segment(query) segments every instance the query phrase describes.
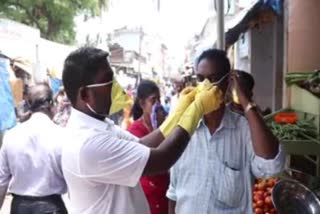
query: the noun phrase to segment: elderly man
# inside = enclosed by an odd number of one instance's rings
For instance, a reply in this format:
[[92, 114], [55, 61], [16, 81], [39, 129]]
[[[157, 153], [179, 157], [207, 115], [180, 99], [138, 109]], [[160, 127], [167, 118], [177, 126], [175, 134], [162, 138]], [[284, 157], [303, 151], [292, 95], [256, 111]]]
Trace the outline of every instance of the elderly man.
[[67, 211], [61, 197], [67, 190], [61, 167], [61, 142], [55, 136], [61, 136], [61, 129], [52, 122], [53, 112], [53, 100], [51, 90], [47, 84], [39, 84], [30, 88], [27, 99], [32, 114], [30, 119], [23, 123], [6, 132], [3, 139], [3, 144], [0, 151], [0, 206], [1, 206], [7, 191], [13, 195], [11, 210], [11, 214], [45, 214], [50, 213], [63, 214], [67, 213]]

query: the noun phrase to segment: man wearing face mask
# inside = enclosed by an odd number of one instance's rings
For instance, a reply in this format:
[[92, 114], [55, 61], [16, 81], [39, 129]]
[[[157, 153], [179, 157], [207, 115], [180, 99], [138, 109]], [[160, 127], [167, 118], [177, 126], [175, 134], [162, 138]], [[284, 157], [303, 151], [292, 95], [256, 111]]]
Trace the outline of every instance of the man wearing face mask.
[[[199, 82], [209, 82], [218, 86], [225, 95], [229, 85], [235, 89], [245, 113], [245, 117], [233, 112], [223, 104], [217, 109], [205, 115], [199, 123], [195, 132], [190, 140], [189, 146], [171, 170], [170, 185], [166, 195], [169, 199], [169, 214], [192, 214], [196, 213], [217, 214], [250, 214], [253, 212], [252, 203], [252, 189], [254, 177], [268, 177], [280, 172], [284, 165], [284, 155], [277, 140], [265, 124], [263, 119], [257, 111], [254, 104], [244, 91], [244, 86], [240, 83], [239, 78], [236, 73], [230, 72], [230, 64], [225, 52], [220, 50], [210, 49], [201, 54], [198, 59], [196, 66], [196, 73]], [[207, 97], [207, 99], [217, 99], [213, 97]]]
[[140, 176], [151, 175], [166, 172], [178, 159], [186, 147], [189, 139], [196, 128], [195, 123], [201, 119], [203, 115], [219, 107], [219, 100], [207, 100], [208, 96], [222, 97], [222, 92], [216, 87], [207, 87], [197, 92], [194, 88], [189, 88], [182, 91], [175, 113], [167, 118], [159, 128], [139, 140], [129, 133], [122, 130], [106, 117], [111, 114], [123, 108], [127, 103], [126, 95], [114, 78], [112, 70], [107, 59], [108, 54], [102, 50], [89, 47], [85, 47], [74, 51], [65, 60], [63, 72], [63, 82], [66, 93], [72, 104], [71, 114], [66, 129], [66, 133], [62, 139], [65, 146], [62, 152], [62, 168], [69, 190], [72, 213], [99, 214], [149, 214], [149, 208], [139, 182]]

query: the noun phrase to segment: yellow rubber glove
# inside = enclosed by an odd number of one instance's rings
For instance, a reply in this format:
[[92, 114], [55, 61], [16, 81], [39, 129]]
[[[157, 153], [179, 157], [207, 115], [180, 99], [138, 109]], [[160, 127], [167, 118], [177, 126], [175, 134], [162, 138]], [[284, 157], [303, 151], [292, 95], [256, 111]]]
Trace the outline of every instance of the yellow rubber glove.
[[209, 113], [218, 109], [223, 101], [222, 96], [223, 98], [222, 93], [220, 89], [216, 86], [212, 86], [206, 82], [204, 84], [199, 87], [197, 91], [198, 91], [194, 101], [188, 108], [184, 113], [178, 123], [178, 125], [187, 131], [190, 135], [191, 136], [194, 132], [200, 120], [205, 114]]
[[186, 87], [180, 94], [180, 95], [176, 109], [175, 109], [173, 114], [169, 115], [159, 128], [162, 133], [164, 136], [165, 137], [169, 136], [173, 130], [177, 125], [180, 119], [180, 118], [185, 111], [194, 100], [196, 93], [196, 88], [192, 87]]

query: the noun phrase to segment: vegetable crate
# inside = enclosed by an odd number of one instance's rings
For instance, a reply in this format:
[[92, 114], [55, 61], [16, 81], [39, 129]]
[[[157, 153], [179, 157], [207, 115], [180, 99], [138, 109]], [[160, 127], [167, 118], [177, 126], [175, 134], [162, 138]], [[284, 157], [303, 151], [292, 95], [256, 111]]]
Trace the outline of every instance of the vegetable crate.
[[290, 107], [293, 109], [304, 112], [312, 114], [318, 116], [316, 119], [316, 124], [319, 130], [320, 128], [320, 122], [319, 118], [320, 112], [320, 100], [319, 98], [308, 91], [298, 86], [294, 85], [290, 86], [291, 96]]
[[[302, 171], [309, 171], [306, 173], [318, 176], [320, 176], [320, 142], [319, 138], [307, 138], [305, 139], [287, 140], [283, 140], [279, 139], [285, 150], [287, 154], [286, 163], [286, 168], [298, 169]], [[310, 121], [311, 119], [318, 123], [319, 119], [319, 115], [316, 115], [304, 112], [292, 110], [293, 109], [283, 109], [279, 111], [265, 117], [266, 122], [270, 126], [275, 117], [279, 113], [288, 112], [292, 112], [292, 111], [296, 112], [298, 116], [298, 120]], [[298, 164], [297, 161], [297, 155], [299, 158]], [[319, 137], [319, 133], [318, 136]]]

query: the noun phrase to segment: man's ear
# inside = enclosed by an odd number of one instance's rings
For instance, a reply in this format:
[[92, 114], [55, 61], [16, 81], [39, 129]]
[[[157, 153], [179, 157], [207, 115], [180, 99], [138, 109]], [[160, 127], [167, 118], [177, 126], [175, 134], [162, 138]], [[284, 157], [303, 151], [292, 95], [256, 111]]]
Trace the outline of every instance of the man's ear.
[[80, 98], [80, 100], [86, 103], [90, 102], [89, 101], [89, 90], [87, 88], [83, 87], [81, 88], [80, 89], [78, 93], [78, 97]]

